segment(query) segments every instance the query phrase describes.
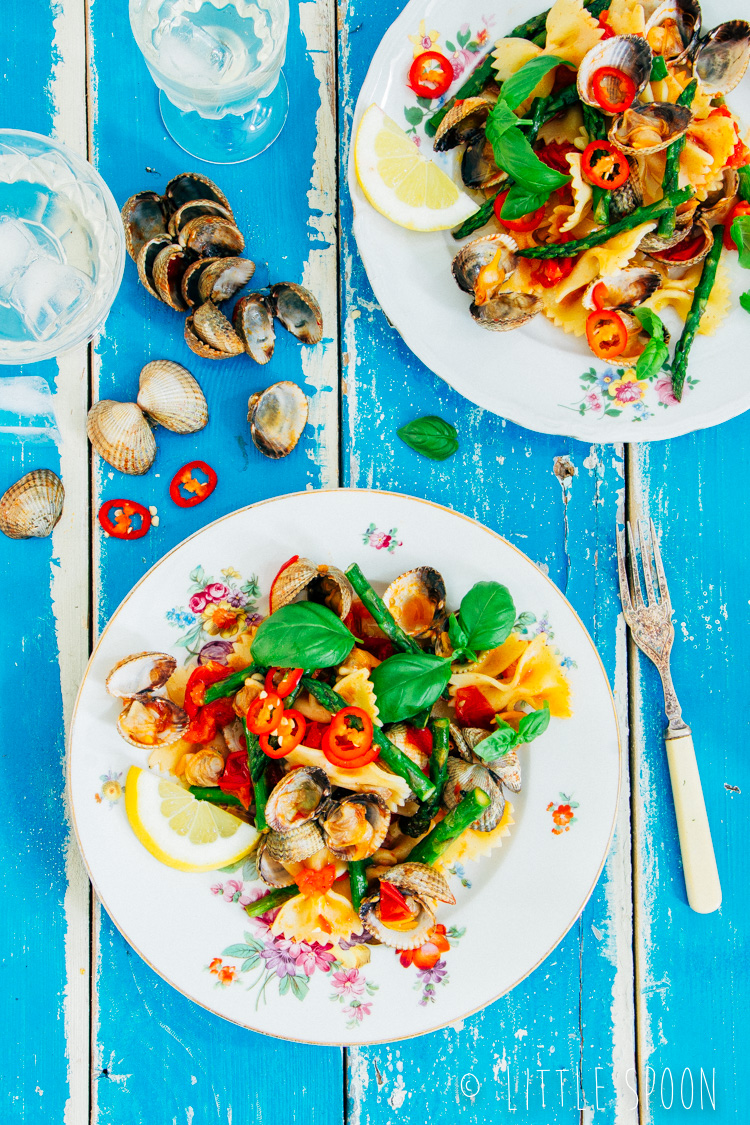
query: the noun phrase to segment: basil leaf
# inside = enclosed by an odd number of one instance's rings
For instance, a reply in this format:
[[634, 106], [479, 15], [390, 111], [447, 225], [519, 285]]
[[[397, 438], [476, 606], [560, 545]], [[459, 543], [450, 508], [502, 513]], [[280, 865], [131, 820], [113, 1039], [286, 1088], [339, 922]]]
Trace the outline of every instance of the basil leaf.
[[[496, 162], [515, 182], [506, 199], [501, 214], [505, 219], [516, 219], [545, 203], [553, 190], [569, 182], [571, 178], [549, 167], [539, 159], [519, 126], [519, 122], [506, 102], [500, 100], [489, 113], [484, 133], [492, 146]], [[534, 207], [530, 206], [528, 196], [533, 197]]]
[[327, 607], [314, 602], [299, 602], [284, 606], [262, 621], [251, 644], [252, 659], [263, 666], [318, 668], [341, 664], [354, 646], [355, 638], [339, 618]]
[[486, 738], [482, 739], [474, 748], [474, 753], [488, 763], [506, 754], [523, 740], [515, 730], [506, 722], [498, 719], [498, 729]]
[[737, 246], [740, 266], [744, 268], [750, 268], [750, 216], [742, 216], [737, 218], [732, 222], [730, 231], [731, 237]]
[[524, 743], [528, 743], [534, 740], [546, 731], [549, 725], [550, 719], [550, 709], [548, 701], [546, 699], [542, 708], [533, 712], [527, 714], [519, 721], [519, 735]]
[[412, 449], [433, 460], [444, 460], [453, 455], [459, 448], [457, 432], [454, 426], [437, 416], [424, 416], [406, 424], [397, 431], [398, 436]]
[[563, 59], [553, 55], [538, 55], [525, 64], [513, 75], [502, 83], [499, 100], [505, 102], [513, 111], [529, 97], [539, 83], [550, 71], [559, 65], [571, 67], [570, 63]]
[[493, 148], [497, 161], [498, 155], [498, 145], [502, 137], [507, 131], [518, 128], [519, 124], [519, 119], [505, 102], [499, 100], [489, 113], [485, 127], [485, 134]]
[[647, 307], [641, 307], [633, 309], [633, 314], [639, 321], [646, 332], [651, 336], [662, 342], [665, 337], [665, 327], [662, 320], [654, 311]]
[[460, 623], [468, 639], [468, 646], [475, 651], [490, 649], [502, 644], [511, 633], [516, 617], [516, 610], [510, 593], [506, 587], [494, 581], [480, 581], [469, 590], [462, 600], [459, 612]]
[[746, 292], [741, 294], [739, 298], [740, 305], [746, 312], [750, 313], [750, 289]]
[[398, 653], [388, 658], [371, 671], [371, 679], [376, 695], [380, 718], [383, 723], [391, 723], [412, 717], [425, 708], [435, 703], [448, 683], [451, 675], [451, 662], [427, 653]]
[[636, 308], [634, 313], [644, 329], [652, 337], [637, 360], [635, 369], [638, 380], [652, 379], [660, 371], [668, 357], [668, 348], [665, 342], [665, 330], [664, 325], [658, 315], [648, 308]]
[[750, 165], [746, 165], [737, 169], [739, 180], [738, 194], [741, 200], [746, 202], [750, 202]]
[[468, 648], [468, 638], [466, 633], [459, 622], [456, 615], [452, 614], [449, 618], [448, 623], [448, 632], [449, 638], [454, 650], [454, 657], [465, 656], [472, 660], [478, 659], [477, 654]]
[[659, 55], [654, 55], [649, 81], [659, 81], [665, 79], [669, 73], [663, 56]]

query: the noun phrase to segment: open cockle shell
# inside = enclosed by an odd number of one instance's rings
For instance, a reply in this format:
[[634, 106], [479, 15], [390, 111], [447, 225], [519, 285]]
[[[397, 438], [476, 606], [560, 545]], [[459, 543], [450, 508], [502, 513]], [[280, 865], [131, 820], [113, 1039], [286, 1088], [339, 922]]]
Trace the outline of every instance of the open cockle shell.
[[153, 420], [173, 432], [182, 434], [197, 432], [208, 423], [208, 410], [205, 396], [192, 374], [179, 364], [165, 360], [157, 360], [146, 364], [140, 374], [137, 404]]
[[180, 174], [174, 177], [167, 183], [164, 194], [165, 203], [171, 212], [176, 212], [186, 203], [199, 200], [211, 200], [220, 204], [231, 213], [231, 208], [229, 202], [224, 194], [212, 180], [198, 173], [189, 172]]
[[670, 61], [689, 56], [700, 31], [702, 15], [699, 3], [695, 0], [662, 0], [652, 12], [645, 25], [645, 35], [655, 54], [659, 54]]
[[633, 106], [614, 118], [608, 135], [610, 142], [627, 155], [646, 156], [665, 149], [686, 132], [692, 120], [692, 114], [689, 107], [666, 102], [639, 104]]
[[471, 826], [474, 831], [491, 831], [501, 819], [505, 805], [505, 799], [502, 790], [485, 766], [480, 764], [470, 764], [458, 758], [448, 757], [448, 778], [443, 789], [443, 801], [449, 809], [455, 808], [464, 796], [472, 792], [474, 788], [481, 788], [490, 798], [490, 804], [476, 821]]
[[[200, 305], [185, 321], [185, 340], [192, 349], [205, 358], [229, 358], [240, 354], [245, 351], [242, 341], [234, 330], [230, 321], [210, 300]], [[203, 350], [196, 346], [196, 342], [203, 345]]]
[[383, 595], [383, 601], [398, 625], [410, 636], [418, 639], [431, 637], [441, 629], [446, 616], [446, 588], [441, 574], [431, 567], [423, 566], [403, 573], [390, 584]]
[[389, 882], [396, 886], [403, 892], [407, 891], [422, 898], [434, 899], [451, 905], [455, 904], [455, 898], [444, 876], [433, 867], [408, 860], [391, 868], [380, 877], [382, 881]]
[[407, 906], [412, 912], [414, 919], [412, 927], [408, 929], [401, 928], [391, 929], [382, 920], [379, 915], [380, 890], [364, 898], [359, 909], [360, 920], [369, 934], [388, 947], [400, 950], [416, 949], [424, 944], [436, 921], [435, 913], [431, 907], [420, 898], [406, 892], [404, 896]]
[[698, 217], [703, 220], [711, 227], [719, 223], [723, 223], [737, 202], [739, 183], [739, 176], [737, 170], [733, 168], [725, 168], [722, 175], [722, 187], [709, 193], [706, 199], [699, 207]]
[[464, 151], [461, 161], [461, 174], [464, 185], [477, 190], [488, 189], [497, 185], [508, 178], [507, 173], [498, 166], [496, 162], [492, 145], [483, 133], [477, 133], [474, 137], [469, 139]]
[[200, 279], [204, 271], [213, 263], [222, 260], [218, 258], [205, 258], [194, 261], [188, 266], [182, 278], [181, 289], [182, 296], [186, 304], [190, 307], [198, 306], [203, 303], [199, 288]]
[[287, 831], [270, 831], [265, 839], [268, 854], [280, 863], [295, 863], [304, 861], [314, 855], [324, 847], [324, 839], [321, 829], [314, 820], [309, 820], [299, 826]]
[[268, 839], [272, 832], [261, 837], [256, 854], [256, 867], [261, 880], [269, 886], [274, 887], [285, 887], [293, 885], [295, 881], [294, 876], [284, 867], [282, 863], [271, 854], [268, 847]]
[[457, 283], [462, 290], [473, 295], [480, 272], [497, 258], [497, 268], [503, 270], [505, 281], [513, 274], [517, 266], [516, 252], [518, 248], [517, 243], [510, 235], [500, 233], [482, 236], [463, 246], [453, 259], [452, 268], [453, 275]]
[[714, 242], [714, 237], [712, 229], [704, 219], [700, 217], [689, 229], [683, 241], [688, 242], [700, 236], [689, 258], [683, 258], [678, 261], [671, 261], [667, 258], [663, 259], [659, 257], [663, 251], [655, 250], [649, 251], [649, 255], [657, 261], [664, 261], [665, 265], [681, 268], [686, 268], [702, 261], [708, 254]]
[[[584, 308], [594, 310], [598, 308], [617, 309], [631, 309], [641, 304], [651, 296], [661, 284], [661, 274], [652, 268], [635, 266], [622, 269], [606, 276], [595, 278], [585, 290], [582, 300]], [[597, 303], [592, 298], [596, 288]]]
[[255, 263], [248, 259], [240, 257], [220, 258], [211, 263], [207, 269], [202, 272], [198, 284], [198, 290], [202, 301], [212, 300], [215, 304], [228, 300], [247, 284], [255, 270]]
[[162, 251], [173, 245], [171, 238], [167, 235], [161, 235], [152, 238], [143, 244], [138, 254], [136, 261], [140, 281], [152, 296], [161, 301], [161, 298], [155, 286], [153, 272], [157, 258]]
[[145, 693], [126, 702], [117, 719], [117, 729], [122, 738], [132, 746], [152, 750], [156, 748], [169, 746], [180, 739], [187, 730], [190, 721], [185, 711], [170, 700]]
[[322, 312], [318, 301], [307, 289], [294, 283], [282, 282], [274, 285], [271, 290], [270, 301], [274, 314], [288, 331], [303, 343], [311, 345], [317, 344], [322, 338], [323, 326]]
[[308, 400], [297, 385], [289, 381], [281, 381], [250, 397], [248, 405], [248, 419], [254, 444], [264, 455], [275, 459], [287, 456], [294, 449], [300, 438], [308, 420]]
[[185, 311], [187, 306], [182, 295], [181, 286], [184, 275], [192, 259], [178, 245], [170, 244], [161, 250], [154, 261], [151, 277], [152, 285], [159, 299], [177, 311]]
[[750, 24], [744, 20], [732, 20], [721, 24], [711, 30], [701, 43], [695, 55], [693, 72], [705, 92], [712, 96], [724, 95], [732, 91], [742, 79], [750, 61]]
[[0, 499], [0, 531], [12, 539], [41, 538], [50, 535], [61, 516], [64, 498], [64, 489], [59, 477], [49, 469], [36, 469], [26, 474], [7, 489]]
[[144, 244], [153, 238], [167, 234], [162, 198], [154, 191], [143, 191], [129, 198], [120, 210], [125, 233], [126, 247], [131, 258], [136, 261]]
[[92, 446], [101, 457], [119, 471], [132, 475], [143, 475], [151, 467], [156, 455], [156, 444], [152, 430], [141, 409], [136, 403], [124, 403], [113, 400], [101, 400], [93, 405], [87, 417], [87, 433]]
[[300, 558], [288, 565], [279, 573], [272, 586], [269, 609], [271, 613], [295, 600], [306, 589], [311, 600], [325, 604], [343, 620], [348, 615], [353, 597], [353, 590], [345, 574], [337, 568], [326, 564], [317, 565], [305, 558]]
[[285, 833], [297, 828], [316, 817], [323, 802], [330, 796], [331, 786], [326, 773], [320, 768], [303, 766], [285, 775], [272, 791], [267, 802], [265, 812], [269, 827], [276, 832]]
[[435, 151], [446, 151], [469, 141], [478, 133], [483, 133], [492, 105], [488, 99], [483, 97], [470, 97], [456, 103], [443, 118], [435, 133], [433, 144]]
[[201, 257], [224, 257], [237, 255], [244, 249], [245, 243], [244, 237], [232, 221], [213, 215], [203, 215], [190, 220], [179, 232], [178, 239], [180, 245]]
[[158, 652], [142, 652], [127, 656], [118, 662], [111, 670], [106, 679], [106, 688], [109, 694], [121, 699], [129, 699], [145, 692], [153, 693], [163, 688], [176, 669], [176, 659], [169, 654]]
[[182, 205], [179, 210], [173, 213], [169, 219], [168, 230], [171, 236], [176, 239], [184, 226], [193, 219], [207, 215], [214, 215], [234, 223], [234, 217], [231, 211], [216, 201], [203, 199], [191, 200]]
[[385, 802], [379, 795], [372, 793], [353, 793], [328, 802], [320, 818], [320, 825], [326, 846], [333, 855], [345, 861], [360, 861], [371, 857], [384, 842], [391, 820], [391, 814]]
[[635, 35], [618, 35], [599, 42], [586, 53], [577, 72], [577, 88], [581, 100], [587, 104], [606, 113], [595, 95], [593, 85], [593, 75], [602, 68], [612, 68], [626, 74], [635, 84], [635, 101], [649, 81], [653, 62], [653, 53], [648, 43], [643, 37]]
[[484, 328], [494, 331], [509, 331], [522, 326], [539, 313], [544, 305], [542, 299], [535, 294], [509, 291], [498, 295], [481, 306], [475, 302], [470, 305], [470, 312], [475, 321]]
[[262, 366], [271, 359], [275, 345], [275, 333], [272, 312], [268, 301], [262, 294], [253, 293], [240, 298], [235, 306], [233, 314], [233, 325], [242, 341], [249, 356]]

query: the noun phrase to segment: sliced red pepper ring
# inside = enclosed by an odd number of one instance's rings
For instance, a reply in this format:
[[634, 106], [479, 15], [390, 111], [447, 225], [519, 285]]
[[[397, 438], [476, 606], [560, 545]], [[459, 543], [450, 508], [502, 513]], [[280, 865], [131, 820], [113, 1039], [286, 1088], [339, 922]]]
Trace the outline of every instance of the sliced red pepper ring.
[[[216, 488], [218, 478], [214, 469], [202, 460], [195, 460], [183, 466], [173, 477], [169, 487], [170, 498], [180, 507], [187, 508], [195, 506], [203, 502]], [[195, 476], [196, 472], [204, 476], [205, 481]]]
[[392, 883], [380, 880], [379, 889], [379, 912], [381, 920], [386, 924], [401, 923], [413, 920], [414, 916], [403, 895]]
[[270, 733], [260, 735], [259, 741], [261, 749], [269, 757], [275, 759], [284, 758], [294, 750], [303, 740], [306, 728], [306, 721], [300, 712], [295, 709], [291, 708], [284, 711], [277, 727]]
[[[124, 499], [113, 499], [104, 503], [98, 511], [98, 520], [105, 533], [112, 538], [136, 540], [145, 536], [151, 527], [152, 517], [149, 509], [137, 502]], [[133, 523], [133, 517], [138, 517], [139, 523]]]
[[595, 186], [609, 190], [613, 190], [620, 187], [627, 182], [630, 174], [630, 169], [626, 156], [610, 142], [605, 140], [596, 140], [589, 143], [584, 150], [581, 159], [581, 170], [586, 179]]
[[628, 341], [628, 332], [625, 323], [620, 315], [613, 310], [595, 310], [588, 315], [586, 323], [586, 335], [590, 348], [597, 357], [603, 359], [610, 359], [620, 355], [627, 345]]
[[206, 688], [224, 678], [230, 673], [229, 667], [221, 664], [217, 661], [210, 660], [192, 670], [186, 685], [183, 707], [190, 718], [194, 717], [200, 707], [204, 705]]
[[438, 98], [447, 91], [454, 79], [454, 73], [452, 65], [449, 59], [439, 52], [430, 50], [422, 53], [413, 60], [409, 72], [409, 85], [419, 97], [430, 99]]
[[373, 726], [372, 721], [365, 711], [357, 707], [346, 707], [335, 714], [328, 729], [322, 739], [321, 747], [326, 758], [334, 765], [344, 768], [358, 768], [374, 760], [379, 755], [379, 748], [373, 744]]
[[265, 681], [265, 691], [274, 692], [283, 699], [289, 696], [297, 687], [304, 672], [303, 668], [287, 669], [269, 668]]
[[268, 734], [276, 730], [282, 719], [284, 712], [284, 707], [281, 697], [274, 692], [263, 691], [251, 703], [246, 716], [247, 727], [251, 732], [260, 735]]
[[628, 109], [635, 99], [637, 90], [633, 80], [626, 72], [614, 67], [607, 66], [596, 69], [591, 78], [591, 83], [593, 94], [599, 105], [606, 113], [613, 114], [621, 113]]
[[545, 213], [545, 205], [516, 219], [511, 220], [502, 217], [502, 208], [509, 193], [509, 189], [502, 192], [497, 196], [493, 205], [495, 216], [500, 224], [509, 230], [519, 232], [529, 232], [535, 230], [543, 220]]

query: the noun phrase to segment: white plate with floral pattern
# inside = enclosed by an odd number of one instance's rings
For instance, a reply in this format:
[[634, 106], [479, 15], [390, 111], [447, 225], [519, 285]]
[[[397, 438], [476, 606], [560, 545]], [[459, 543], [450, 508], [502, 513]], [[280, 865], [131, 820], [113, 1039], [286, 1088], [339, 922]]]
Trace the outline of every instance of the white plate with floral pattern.
[[[220, 519], [175, 548], [143, 577], [113, 615], [94, 651], [77, 699], [70, 741], [69, 779], [75, 829], [94, 887], [119, 930], [144, 959], [180, 992], [230, 1021], [267, 1034], [310, 1043], [364, 1044], [418, 1035], [459, 1020], [511, 989], [551, 952], [580, 913], [599, 876], [613, 833], [620, 779], [620, 751], [612, 694], [594, 645], [568, 602], [541, 570], [509, 543], [474, 521], [433, 504], [397, 494], [344, 490], [297, 494], [257, 504]], [[231, 871], [192, 875], [162, 865], [137, 841], [124, 814], [123, 786], [130, 764], [147, 764], [116, 732], [117, 703], [104, 689], [107, 673], [121, 657], [147, 649], [169, 652], [185, 663], [206, 646], [219, 659], [253, 614], [266, 612], [269, 584], [282, 562], [296, 553], [343, 567], [355, 561], [380, 589], [400, 573], [427, 562], [441, 571], [453, 606], [476, 581], [495, 578], [510, 587], [525, 635], [544, 631], [561, 655], [572, 686], [573, 718], [552, 721], [544, 737], [522, 751], [523, 792], [513, 798], [513, 824], [502, 848], [481, 860], [454, 867], [450, 880], [457, 904], [438, 911], [450, 948], [432, 968], [404, 967], [393, 950], [373, 946], [369, 964], [347, 969], [328, 946], [291, 943], [270, 935], [267, 917], [249, 919], [242, 906], [263, 893], [251, 861]]]
[[[635, 442], [673, 437], [728, 420], [750, 408], [750, 383], [736, 358], [750, 351], [750, 317], [739, 305], [739, 294], [750, 288], [750, 273], [739, 268], [736, 254], [722, 256], [729, 266], [733, 308], [713, 336], [698, 336], [691, 353], [687, 387], [681, 404], [675, 401], [666, 369], [649, 381], [635, 379], [632, 368], [609, 366], [595, 359], [583, 341], [562, 331], [540, 314], [522, 328], [506, 333], [491, 333], [475, 325], [468, 311], [469, 300], [452, 279], [450, 264], [459, 246], [449, 232], [417, 233], [398, 227], [374, 210], [362, 193], [350, 158], [349, 182], [354, 208], [354, 233], [368, 276], [382, 309], [409, 347], [426, 366], [474, 403], [536, 431], [566, 435], [594, 442]], [[414, 52], [431, 47], [450, 56], [456, 79], [446, 99], [458, 88], [493, 42], [541, 10], [539, 0], [427, 0], [411, 0], [380, 41], [355, 107], [352, 138], [364, 111], [376, 102], [460, 183], [456, 153], [435, 154], [423, 122], [445, 99], [421, 103], [405, 83]], [[702, 5], [704, 28], [745, 13], [737, 0], [708, 1]], [[745, 123], [750, 125], [750, 70], [727, 100]], [[662, 314], [674, 341], [682, 331], [682, 322], [671, 307]]]

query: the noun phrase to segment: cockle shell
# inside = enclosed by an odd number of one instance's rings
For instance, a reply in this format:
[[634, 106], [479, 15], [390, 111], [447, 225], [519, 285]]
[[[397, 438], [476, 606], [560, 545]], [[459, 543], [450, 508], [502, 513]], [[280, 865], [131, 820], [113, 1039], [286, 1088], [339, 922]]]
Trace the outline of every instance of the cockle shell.
[[497, 258], [497, 269], [503, 271], [505, 281], [513, 274], [517, 266], [516, 252], [518, 248], [514, 239], [509, 235], [498, 233], [480, 237], [464, 245], [453, 260], [452, 267], [453, 276], [462, 290], [473, 295], [480, 272]]
[[618, 35], [602, 40], [589, 50], [584, 57], [577, 72], [577, 88], [581, 101], [605, 113], [595, 95], [593, 87], [593, 76], [600, 68], [611, 68], [625, 73], [635, 84], [635, 96], [633, 104], [637, 104], [638, 95], [642, 92], [649, 80], [653, 63], [653, 53], [649, 44], [641, 35]]
[[266, 456], [276, 459], [286, 456], [294, 449], [300, 438], [308, 419], [308, 399], [297, 385], [289, 381], [281, 381], [250, 397], [248, 405], [248, 419], [254, 444]]
[[224, 757], [216, 750], [209, 748], [203, 748], [185, 756], [183, 776], [190, 786], [215, 786], [224, 769], [225, 763]]
[[323, 325], [322, 312], [318, 301], [308, 290], [296, 284], [283, 282], [274, 285], [271, 290], [270, 298], [274, 313], [286, 329], [302, 342], [311, 345], [317, 344], [322, 339]]
[[100, 400], [90, 409], [87, 420], [87, 433], [92, 446], [101, 457], [119, 471], [133, 475], [142, 475], [148, 471], [156, 457], [156, 444], [152, 430], [139, 406], [135, 403], [125, 403], [112, 400]]
[[721, 24], [709, 31], [706, 37], [701, 42], [694, 56], [694, 74], [705, 93], [713, 96], [724, 95], [732, 91], [742, 79], [750, 61], [750, 25], [747, 21], [734, 19]]
[[231, 212], [231, 208], [229, 202], [224, 194], [212, 180], [198, 173], [190, 172], [179, 174], [174, 177], [167, 183], [164, 193], [164, 200], [170, 211], [176, 212], [187, 202], [203, 200], [211, 200], [218, 203]]
[[442, 795], [444, 804], [450, 809], [455, 808], [464, 796], [476, 788], [484, 790], [490, 798], [490, 804], [476, 821], [470, 826], [474, 831], [488, 832], [497, 826], [504, 812], [505, 800], [501, 788], [484, 765], [468, 763], [459, 758], [449, 757], [447, 765], [448, 769], [448, 778], [443, 789]]
[[39, 469], [29, 472], [9, 487], [0, 499], [0, 531], [10, 538], [19, 539], [49, 536], [61, 517], [65, 490], [59, 478], [52, 470]]
[[203, 258], [192, 262], [187, 268], [182, 278], [181, 289], [182, 296], [187, 305], [191, 307], [200, 305], [203, 301], [200, 295], [199, 287], [200, 279], [204, 271], [213, 263], [222, 260], [218, 258]]
[[392, 818], [386, 802], [376, 793], [348, 793], [340, 799], [328, 801], [320, 818], [320, 826], [324, 836], [325, 844], [335, 857], [348, 861], [360, 861], [370, 857], [379, 849], [386, 836]]
[[201, 257], [225, 257], [239, 254], [244, 248], [245, 243], [243, 235], [232, 221], [213, 215], [203, 215], [190, 220], [179, 232], [178, 239], [180, 245]]
[[198, 285], [199, 294], [202, 301], [212, 300], [215, 304], [228, 300], [247, 284], [255, 270], [255, 263], [248, 259], [240, 257], [219, 258], [208, 266], [201, 274]]
[[271, 833], [261, 838], [256, 854], [256, 867], [261, 880], [268, 885], [274, 887], [287, 887], [295, 883], [295, 878], [270, 852], [268, 846], [268, 838]]
[[170, 244], [161, 250], [154, 261], [151, 276], [152, 285], [158, 297], [165, 303], [177, 311], [185, 311], [188, 307], [182, 295], [181, 284], [184, 275], [192, 260], [178, 245]]
[[182, 434], [197, 432], [205, 426], [208, 420], [208, 410], [206, 400], [199, 385], [191, 373], [179, 364], [165, 360], [157, 360], [146, 364], [141, 371], [137, 401], [138, 406], [156, 422], [173, 432]]
[[317, 767], [300, 767], [285, 775], [272, 791], [267, 801], [265, 813], [269, 827], [276, 832], [288, 832], [315, 818], [322, 803], [330, 796], [331, 788], [329, 780], [325, 772]]
[[154, 191], [144, 191], [136, 194], [128, 199], [121, 209], [121, 215], [124, 227], [127, 251], [135, 262], [144, 244], [153, 238], [167, 234], [162, 198]]
[[128, 699], [145, 692], [154, 692], [164, 687], [176, 668], [176, 659], [169, 654], [158, 652], [142, 652], [127, 656], [118, 662], [111, 670], [106, 679], [106, 688], [108, 693], [118, 698]]
[[244, 345], [227, 318], [211, 301], [206, 301], [196, 309], [194, 313], [185, 320], [185, 339], [189, 347], [204, 358], [219, 359], [231, 358], [244, 352]]
[[272, 311], [266, 298], [259, 293], [251, 293], [239, 299], [234, 308], [233, 317], [234, 328], [243, 342], [246, 352], [258, 363], [262, 365], [268, 362], [272, 357], [275, 345], [275, 334]]
[[441, 574], [431, 567], [423, 566], [402, 574], [389, 585], [383, 596], [383, 601], [399, 626], [410, 636], [418, 638], [430, 637], [441, 629], [446, 616], [446, 588]]
[[390, 882], [403, 891], [408, 891], [417, 896], [435, 899], [448, 904], [455, 904], [455, 898], [444, 876], [433, 867], [408, 860], [391, 868], [381, 876], [382, 881]]
[[348, 616], [353, 598], [353, 590], [345, 574], [337, 568], [326, 564], [317, 565], [305, 558], [300, 558], [291, 563], [282, 570], [274, 581], [270, 597], [270, 613], [275, 612], [279, 608], [292, 602], [307, 588], [310, 600], [325, 604], [343, 620]]
[[[634, 266], [621, 269], [605, 276], [594, 279], [585, 290], [582, 299], [583, 307], [590, 310], [600, 308], [629, 310], [643, 303], [661, 286], [662, 276], [655, 270], [644, 267]], [[599, 285], [596, 301], [593, 293]]]
[[301, 862], [315, 854], [324, 847], [324, 840], [321, 830], [315, 822], [311, 820], [291, 830], [282, 832], [272, 830], [266, 837], [266, 846], [270, 856], [282, 863], [288, 863]]
[[150, 294], [157, 299], [161, 299], [155, 287], [153, 273], [155, 263], [160, 253], [173, 245], [171, 238], [167, 235], [161, 235], [152, 238], [143, 244], [138, 254], [136, 261], [140, 281]]
[[188, 201], [172, 214], [169, 220], [168, 231], [173, 238], [177, 238], [182, 228], [192, 219], [208, 215], [218, 216], [233, 222], [234, 218], [232, 212], [221, 204], [213, 200], [198, 199]]
[[453, 105], [443, 118], [435, 133], [433, 144], [435, 151], [446, 151], [468, 141], [478, 133], [483, 132], [492, 104], [486, 97], [469, 97]]
[[663, 103], [637, 103], [614, 118], [608, 134], [610, 142], [627, 155], [642, 156], [653, 154], [666, 148], [686, 132], [692, 120], [692, 114], [689, 107], [667, 102]]
[[[126, 702], [117, 720], [118, 733], [131, 745], [141, 748], [165, 747], [179, 740], [186, 731], [190, 721], [185, 711], [169, 699], [157, 697], [145, 693]], [[161, 720], [166, 713], [168, 720], [161, 730], [156, 731], [150, 717], [155, 711]]]

